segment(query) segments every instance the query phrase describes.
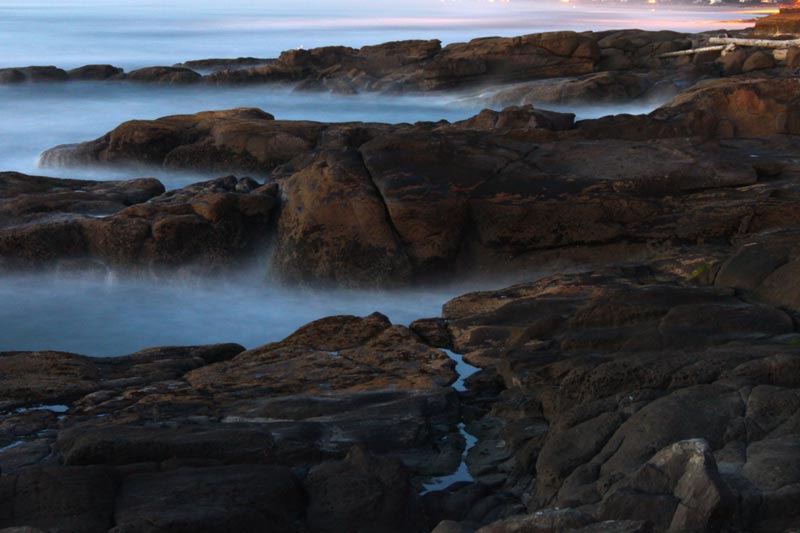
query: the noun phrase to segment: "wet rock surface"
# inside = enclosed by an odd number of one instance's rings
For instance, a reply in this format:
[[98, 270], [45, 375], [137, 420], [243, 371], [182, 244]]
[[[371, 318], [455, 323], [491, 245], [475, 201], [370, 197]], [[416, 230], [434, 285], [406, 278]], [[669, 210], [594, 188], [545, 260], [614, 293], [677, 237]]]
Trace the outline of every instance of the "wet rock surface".
[[[706, 36], [632, 30], [595, 33], [560, 32], [511, 38], [489, 38], [442, 47], [438, 41], [403, 41], [358, 49], [335, 47], [292, 51], [253, 67], [251, 58], [203, 61], [124, 73], [110, 65], [93, 65], [65, 72], [50, 66], [0, 70], [0, 84], [73, 79], [169, 84], [288, 83], [301, 90], [409, 92], [499, 84], [490, 97], [513, 106], [454, 123], [381, 124], [280, 121], [265, 111], [247, 108], [129, 121], [95, 141], [52, 148], [41, 157], [44, 166], [133, 166], [237, 174], [166, 192], [156, 179], [101, 183], [0, 173], [0, 266], [11, 269], [93, 263], [120, 269], [237, 267], [270, 245], [273, 272], [286, 282], [381, 285], [513, 271], [531, 280], [507, 288], [463, 295], [444, 304], [442, 316], [394, 326], [384, 315], [328, 317], [308, 324], [282, 341], [248, 350], [236, 344], [156, 348], [121, 357], [92, 358], [53, 351], [0, 353], [0, 528], [82, 531], [481, 532], [788, 532], [800, 528], [799, 288], [798, 81], [786, 73], [796, 53], [779, 62], [761, 50], [738, 50], [724, 56], [665, 59], [659, 55], [703, 44]], [[675, 97], [649, 115], [621, 115], [575, 122], [575, 116], [529, 105], [587, 100], [625, 101], [672, 93]], [[457, 382], [456, 361], [441, 349], [452, 350], [481, 371]], [[452, 474], [466, 464], [467, 475], [452, 485], [429, 488], [431, 479]], [[561, 273], [543, 277], [543, 266]]]

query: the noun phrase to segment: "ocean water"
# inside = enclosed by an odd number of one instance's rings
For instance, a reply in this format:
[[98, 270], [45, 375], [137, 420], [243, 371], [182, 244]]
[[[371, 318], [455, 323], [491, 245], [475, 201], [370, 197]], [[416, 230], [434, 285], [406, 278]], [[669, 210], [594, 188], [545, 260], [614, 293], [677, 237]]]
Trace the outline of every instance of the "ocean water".
[[[593, 30], [634, 27], [691, 31], [742, 27], [741, 19], [758, 15], [745, 11], [715, 8], [595, 7], [554, 0], [397, 0], [373, 2], [346, 0], [229, 0], [225, 2], [190, 0], [0, 0], [0, 66], [55, 65], [66, 68], [95, 63], [110, 63], [128, 69], [210, 57], [273, 56], [286, 49], [337, 44], [358, 46], [408, 38], [438, 38], [447, 43], [489, 35], [513, 35], [558, 29]], [[224, 280], [174, 278], [123, 279], [110, 275], [76, 277], [57, 273], [0, 277], [0, 350], [56, 349], [92, 355], [119, 355], [150, 346], [235, 342], [251, 347], [282, 338], [310, 320], [334, 314], [366, 314], [380, 310], [397, 323], [439, 314], [441, 305], [450, 298], [474, 288], [496, 288], [510, 281], [486, 279], [442, 287], [422, 287], [390, 292], [331, 290], [327, 291], [278, 286], [261, 272]], [[132, 86], [123, 84], [71, 83], [0, 87], [0, 169], [67, 177], [104, 179], [140, 177], [140, 173], [85, 169], [37, 169], [37, 156], [48, 147], [95, 138], [126, 120], [243, 106], [260, 107], [281, 119], [400, 122], [467, 118], [482, 108], [471, 95], [454, 94], [419, 97], [363, 95], [352, 97], [296, 93], [274, 88], [177, 88]], [[591, 107], [576, 111], [583, 118], [617, 112], [646, 112], [659, 103], [613, 108]], [[169, 187], [178, 187], [206, 176], [166, 174], [153, 171]]]

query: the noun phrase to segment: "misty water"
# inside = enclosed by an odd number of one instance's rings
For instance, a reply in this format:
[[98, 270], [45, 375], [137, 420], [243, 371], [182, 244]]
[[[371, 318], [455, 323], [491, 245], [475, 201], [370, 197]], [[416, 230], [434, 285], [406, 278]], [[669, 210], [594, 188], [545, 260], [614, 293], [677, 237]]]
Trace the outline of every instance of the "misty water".
[[[0, 66], [54, 65], [65, 68], [94, 63], [110, 63], [128, 69], [212, 57], [273, 57], [285, 49], [337, 44], [360, 46], [393, 40], [440, 38], [445, 44], [488, 35], [512, 35], [560, 29], [593, 30], [634, 27], [691, 31], [742, 27], [741, 19], [755, 16], [744, 11], [715, 8], [656, 8], [585, 7], [554, 0], [479, 1], [475, 0], [416, 0], [375, 2], [296, 0], [291, 2], [232, 0], [225, 2], [194, 1], [42, 0], [0, 0]], [[152, 346], [237, 342], [249, 347], [280, 339], [312, 319], [342, 313], [363, 315], [379, 310], [398, 323], [439, 314], [443, 302], [470, 289], [499, 287], [511, 280], [486, 279], [437, 287], [422, 287], [393, 291], [315, 290], [275, 285], [267, 276], [265, 263], [232, 279], [201, 279], [176, 276], [123, 279], [111, 272], [81, 276], [53, 273], [0, 277], [0, 350], [56, 349], [92, 355], [119, 355]], [[447, 94], [431, 96], [336, 96], [264, 87], [235, 88], [138, 86], [121, 83], [66, 83], [0, 87], [0, 170], [75, 178], [122, 179], [141, 177], [141, 172], [82, 169], [37, 169], [38, 154], [55, 145], [94, 139], [125, 120], [245, 106], [262, 108], [280, 119], [393, 122], [457, 120], [471, 116], [484, 107], [474, 94]], [[585, 107], [575, 110], [581, 119], [617, 112], [647, 112], [660, 101], [621, 107]], [[207, 176], [168, 174], [155, 170], [149, 172], [170, 187], [179, 187]]]

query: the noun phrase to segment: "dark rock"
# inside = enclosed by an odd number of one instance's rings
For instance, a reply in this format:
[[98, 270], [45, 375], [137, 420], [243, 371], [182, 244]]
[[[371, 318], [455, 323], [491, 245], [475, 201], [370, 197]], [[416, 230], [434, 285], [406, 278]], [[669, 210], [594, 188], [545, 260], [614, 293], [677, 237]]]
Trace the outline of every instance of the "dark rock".
[[147, 67], [129, 72], [125, 75], [124, 79], [128, 81], [172, 85], [183, 85], [201, 82], [202, 76], [196, 72], [187, 68], [157, 66], [155, 67]]
[[61, 69], [53, 66], [32, 66], [28, 67], [24, 67], [0, 69], [0, 85], [7, 84], [12, 84], [28, 82], [62, 82], [68, 80], [68, 73]]
[[400, 462], [371, 455], [363, 447], [354, 447], [343, 461], [323, 463], [311, 469], [305, 483], [309, 498], [308, 515], [309, 524], [312, 530], [322, 532], [351, 531], [355, 533], [378, 532], [414, 533], [428, 531], [419, 498], [410, 483], [410, 477]]
[[800, 47], [790, 47], [787, 52], [785, 60], [785, 64], [786, 68], [793, 69], [800, 68]]
[[742, 72], [746, 73], [754, 71], [773, 68], [776, 65], [772, 54], [766, 51], [759, 50], [751, 54], [747, 59], [742, 66]]
[[50, 467], [39, 469], [28, 469], [0, 477], [0, 528], [19, 526], [28, 526], [48, 531], [61, 530], [90, 533], [109, 530], [114, 525], [114, 507], [119, 483], [112, 469], [105, 467], [76, 468], [70, 467]]
[[232, 70], [262, 66], [268, 65], [276, 60], [274, 59], [247, 57], [241, 57], [239, 58], [219, 58], [195, 60], [188, 61], [174, 65], [172, 67], [191, 69], [197, 71], [207, 71], [214, 72], [222, 70]]
[[[536, 478], [528, 506], [530, 512], [552, 507], [586, 510], [600, 520], [652, 522], [656, 531], [757, 530], [792, 523], [796, 515], [781, 499], [798, 475], [787, 461], [796, 456], [794, 412], [797, 408], [794, 350], [788, 340], [797, 335], [792, 318], [778, 309], [747, 301], [728, 290], [687, 285], [685, 281], [643, 269], [611, 273], [559, 276], [502, 290], [463, 296], [445, 305], [444, 314], [453, 335], [454, 348], [473, 364], [498, 370], [506, 386], [482, 420], [500, 428], [512, 459], [497, 458], [496, 469], [505, 473], [504, 490], [515, 490], [525, 473]], [[775, 502], [768, 514], [761, 505], [763, 501]], [[768, 474], [774, 467], [783, 475]]]
[[723, 74], [727, 76], [732, 76], [741, 74], [746, 60], [748, 59], [748, 53], [743, 49], [739, 48], [731, 52], [720, 56], [718, 60], [719, 64], [721, 65]]
[[529, 79], [575, 75], [591, 72], [600, 57], [595, 41], [585, 36], [571, 32], [553, 32], [510, 38], [492, 38], [476, 39], [467, 43], [454, 43], [442, 49], [439, 41], [404, 41], [364, 47], [358, 50], [346, 47], [326, 47], [307, 50], [294, 50], [283, 52], [277, 60], [269, 65], [237, 70], [225, 70], [212, 73], [208, 78], [210, 83], [223, 84], [288, 82], [302, 81], [301, 88], [354, 92], [361, 90], [401, 91], [417, 90], [438, 90], [489, 82], [505, 82]]
[[209, 468], [185, 468], [164, 472], [134, 474], [126, 477], [121, 487], [114, 516], [116, 526], [109, 530], [114, 533], [129, 533], [149, 531], [195, 531], [199, 532], [236, 531], [249, 532], [272, 531], [278, 533], [302, 531], [299, 527], [303, 511], [303, 496], [300, 484], [288, 468], [256, 465], [241, 465]]
[[[657, 531], [698, 531], [724, 530], [733, 527], [733, 514], [734, 500], [718, 471], [711, 447], [706, 441], [698, 439], [675, 443], [662, 450], [630, 477], [613, 488], [606, 495], [599, 509], [599, 516], [604, 519], [636, 519], [653, 522]], [[664, 505], [656, 510], [650, 505], [657, 501], [663, 501]]]
[[103, 81], [120, 75], [124, 72], [121, 68], [106, 64], [102, 64], [98, 65], [87, 65], [67, 71], [70, 80], [91, 81]]
[[450, 348], [452, 344], [452, 340], [446, 322], [440, 318], [432, 318], [428, 319], [420, 319], [413, 322], [409, 325], [409, 329], [415, 333], [426, 343], [431, 346], [438, 348]]
[[92, 182], [38, 178], [6, 173], [0, 176], [0, 185], [13, 195], [0, 203], [0, 257], [8, 268], [47, 266], [59, 260], [93, 260], [107, 265], [133, 270], [161, 265], [195, 265], [207, 270], [222, 268], [251, 253], [264, 241], [276, 202], [274, 190], [254, 190], [249, 193], [235, 192], [240, 183], [235, 179], [222, 178], [203, 182], [163, 194], [163, 187], [158, 181], [149, 179], [126, 182]]
[[567, 130], [573, 128], [575, 115], [571, 113], [561, 113], [535, 109], [532, 105], [520, 107], [510, 107], [498, 112], [487, 109], [482, 111], [477, 115], [467, 120], [454, 123], [455, 127], [466, 129], [476, 129], [489, 131], [538, 128], [555, 131]]
[[544, 509], [533, 514], [517, 516], [479, 528], [476, 533], [511, 533], [515, 532], [536, 533], [558, 533], [566, 531], [579, 529], [594, 522], [593, 518], [589, 515], [573, 509]]

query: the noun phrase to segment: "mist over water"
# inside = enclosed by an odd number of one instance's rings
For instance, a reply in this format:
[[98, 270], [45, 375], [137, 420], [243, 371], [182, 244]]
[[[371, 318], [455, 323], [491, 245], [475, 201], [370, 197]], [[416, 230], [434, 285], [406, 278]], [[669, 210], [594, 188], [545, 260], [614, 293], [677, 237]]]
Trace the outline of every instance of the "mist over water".
[[441, 315], [441, 305], [452, 297], [482, 287], [491, 287], [493, 283], [411, 288], [400, 290], [317, 290], [305, 288], [286, 288], [269, 283], [256, 274], [236, 280], [185, 278], [174, 277], [163, 280], [119, 278], [113, 275], [32, 274], [4, 276], [0, 285], [0, 351], [53, 349], [95, 356], [122, 355], [153, 346], [172, 346], [235, 342], [251, 348], [283, 339], [301, 326], [315, 319], [338, 314], [366, 315], [378, 311], [388, 316], [394, 323], [407, 325], [415, 319]]
[[[743, 26], [731, 21], [750, 16], [734, 10], [699, 8], [578, 7], [553, 0], [482, 1], [478, 0], [415, 0], [371, 2], [306, 0], [151, 1], [87, 0], [0, 0], [0, 66], [55, 65], [66, 69], [93, 63], [110, 63], [128, 69], [213, 57], [275, 57], [284, 49], [330, 45], [359, 46], [403, 39], [441, 39], [445, 44], [488, 35], [507, 36], [560, 29], [595, 30], [632, 27], [694, 31]], [[265, 277], [263, 268], [228, 280], [169, 277], [126, 279], [110, 275], [33, 274], [0, 276], [0, 350], [54, 349], [93, 355], [119, 355], [152, 346], [236, 342], [252, 347], [282, 338], [309, 321], [334, 314], [366, 314], [380, 310], [398, 324], [439, 314], [442, 303], [471, 289], [504, 287], [509, 280], [485, 279], [479, 283], [385, 291], [310, 290], [278, 286]], [[246, 106], [262, 108], [280, 119], [308, 119], [322, 121], [408, 122], [465, 119], [485, 107], [472, 93], [429, 96], [336, 96], [265, 87], [230, 88], [208, 87], [172, 88], [113, 83], [64, 83], [0, 87], [0, 169], [34, 174], [91, 179], [128, 179], [143, 176], [143, 172], [84, 169], [37, 169], [38, 154], [54, 145], [92, 140], [127, 120]], [[615, 112], [648, 112], [662, 102], [649, 102], [620, 107], [584, 107], [569, 109], [585, 119]], [[154, 171], [147, 171], [173, 189], [207, 177]]]
[[[332, 122], [349, 121], [387, 122], [391, 123], [465, 119], [480, 110], [480, 104], [462, 102], [454, 95], [408, 97], [402, 96], [384, 97], [377, 95], [338, 96], [325, 93], [292, 93], [290, 89], [265, 86], [233, 88], [203, 86], [175, 87], [131, 84], [127, 83], [75, 82], [0, 87], [0, 128], [0, 170], [12, 170], [24, 173], [87, 179], [127, 179], [140, 176], [144, 171], [111, 171], [107, 169], [77, 168], [66, 169], [38, 168], [38, 157], [45, 150], [59, 144], [81, 142], [97, 138], [125, 121], [133, 119], [154, 119], [162, 116], [241, 107], [258, 107], [272, 114], [278, 119]], [[154, 169], [144, 173], [161, 179], [168, 188], [179, 187], [209, 177], [160, 172]]]
[[69, 68], [91, 63], [112, 63], [127, 69], [212, 57], [275, 57], [281, 50], [328, 45], [360, 46], [395, 40], [436, 38], [448, 43], [491, 35], [508, 36], [550, 30], [599, 30], [619, 28], [667, 29], [683, 31], [698, 31], [742, 27], [741, 19], [752, 17], [734, 9], [682, 6], [594, 6], [549, 0], [385, 0], [372, 2], [351, 0], [230, 0], [223, 2], [207, 0], [142, 0], [122, 2], [118, 0], [0, 0], [0, 66], [53, 65]]

